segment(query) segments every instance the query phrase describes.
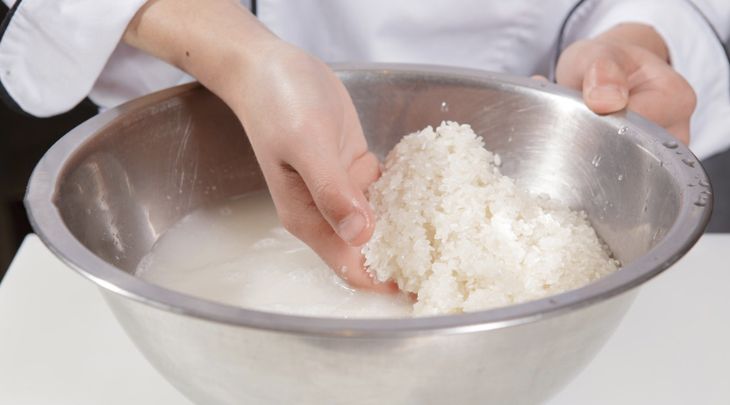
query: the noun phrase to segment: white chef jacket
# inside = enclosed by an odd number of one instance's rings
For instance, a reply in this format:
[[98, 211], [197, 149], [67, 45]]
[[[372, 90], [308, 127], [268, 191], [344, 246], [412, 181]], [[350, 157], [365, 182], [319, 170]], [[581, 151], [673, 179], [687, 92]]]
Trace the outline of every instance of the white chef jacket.
[[[689, 81], [698, 96], [698, 106], [691, 122], [691, 148], [701, 159], [730, 147], [730, 67], [721, 41], [730, 38], [730, 0], [545, 0], [541, 1], [469, 0], [367, 0], [257, 0], [257, 17], [278, 36], [329, 62], [401, 62], [458, 66], [523, 75], [539, 74], [548, 75], [553, 67], [558, 46], [563, 49], [574, 41], [595, 36], [621, 22], [638, 22], [652, 25], [667, 43], [673, 67]], [[111, 107], [133, 98], [193, 79], [182, 71], [120, 42], [126, 26], [145, 0], [22, 0], [15, 8], [0, 39], [0, 81], [4, 92], [23, 110], [37, 116], [50, 116], [69, 110], [87, 96], [102, 108]], [[3, 0], [11, 7], [15, 0]], [[242, 2], [251, 7], [250, 0]]]

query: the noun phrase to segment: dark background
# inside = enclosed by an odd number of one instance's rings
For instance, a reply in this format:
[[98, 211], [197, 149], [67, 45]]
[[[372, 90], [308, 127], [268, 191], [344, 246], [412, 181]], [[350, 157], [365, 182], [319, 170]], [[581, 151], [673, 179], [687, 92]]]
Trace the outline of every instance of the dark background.
[[[32, 231], [28, 223], [22, 200], [27, 182], [33, 168], [42, 155], [54, 142], [71, 129], [97, 113], [97, 108], [87, 99], [70, 112], [56, 117], [40, 119], [10, 109], [4, 104], [0, 102], [0, 278], [1, 280], [24, 236]], [[730, 232], [730, 150], [703, 161], [703, 165], [710, 176], [714, 190], [714, 210], [708, 231], [713, 232]], [[7, 7], [0, 3], [0, 22], [8, 11]]]

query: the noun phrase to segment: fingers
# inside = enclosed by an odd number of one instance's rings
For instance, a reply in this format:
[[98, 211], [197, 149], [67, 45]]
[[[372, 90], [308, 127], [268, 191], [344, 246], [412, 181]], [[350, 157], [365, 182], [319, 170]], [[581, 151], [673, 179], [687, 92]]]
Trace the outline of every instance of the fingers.
[[295, 168], [302, 178], [312, 196], [313, 201], [321, 214], [340, 238], [351, 246], [361, 246], [370, 238], [374, 225], [374, 218], [368, 202], [362, 190], [350, 179], [347, 168], [343, 167], [338, 160], [323, 158], [296, 162]]
[[629, 76], [637, 67], [631, 58], [627, 56], [623, 50], [590, 40], [576, 42], [563, 51], [556, 67], [556, 77], [559, 84], [574, 88], [582, 91], [584, 100], [587, 106], [596, 113], [603, 114], [615, 112], [625, 108], [628, 104], [630, 91], [629, 82]]
[[[372, 235], [374, 224], [374, 216], [364, 194], [368, 188], [380, 175], [379, 161], [372, 153], [366, 152], [354, 160], [348, 171], [344, 171], [338, 164], [323, 161], [309, 162], [299, 169], [302, 174], [299, 185], [287, 188], [300, 190], [304, 197], [310, 199], [309, 211], [296, 214], [294, 221], [287, 224], [288, 229], [312, 248], [337, 274], [353, 287], [386, 293], [398, 292], [398, 286], [393, 282], [379, 283], [364, 269], [364, 259], [359, 246], [365, 243]], [[300, 207], [294, 206], [290, 209], [296, 212]], [[351, 223], [353, 216], [359, 216], [363, 219], [357, 218]]]
[[641, 47], [597, 40], [576, 41], [562, 52], [556, 70], [556, 77], [559, 84], [582, 90], [584, 100], [587, 106], [596, 113], [603, 114], [611, 113], [627, 108], [660, 125], [684, 143], [689, 143], [690, 119], [696, 104], [696, 95], [688, 82], [663, 59]]
[[675, 125], [666, 128], [667, 131], [674, 136], [684, 144], [689, 146], [690, 134], [690, 129], [689, 122], [684, 123], [679, 123]]
[[[341, 250], [333, 251], [331, 256], [340, 262], [345, 264], [336, 268], [336, 273], [350, 285], [354, 287], [384, 293], [395, 293], [399, 291], [397, 284], [391, 281], [383, 283], [376, 281], [372, 275], [364, 269], [364, 259], [359, 248], [346, 247]], [[324, 246], [325, 250], [331, 249], [331, 246]]]
[[351, 166], [349, 170], [349, 174], [353, 184], [367, 196], [367, 191], [370, 185], [378, 179], [381, 173], [380, 168], [380, 164], [376, 156], [369, 152], [356, 159]]
[[284, 227], [291, 233], [303, 241], [319, 255], [326, 264], [353, 287], [386, 293], [393, 293], [398, 291], [397, 285], [391, 282], [387, 283], [377, 283], [364, 268], [364, 263], [360, 248], [348, 245], [334, 230], [321, 214], [301, 176], [291, 168], [284, 166], [272, 166], [264, 168], [269, 188], [277, 208], [278, 213]]
[[605, 57], [599, 57], [592, 62], [585, 72], [582, 84], [583, 97], [586, 104], [590, 109], [599, 114], [606, 114], [622, 110], [628, 105], [629, 97], [628, 74], [621, 66], [612, 59]]
[[629, 109], [660, 125], [682, 142], [688, 145], [690, 136], [690, 120], [696, 105], [696, 94], [688, 82], [668, 65], [655, 59], [654, 63], [647, 63], [638, 70], [631, 76], [630, 83], [632, 87]]

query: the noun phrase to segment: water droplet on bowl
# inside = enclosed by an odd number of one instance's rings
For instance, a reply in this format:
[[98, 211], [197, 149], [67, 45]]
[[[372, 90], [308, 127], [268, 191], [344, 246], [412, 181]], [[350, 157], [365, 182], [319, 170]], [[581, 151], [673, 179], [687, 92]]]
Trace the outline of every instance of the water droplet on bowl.
[[705, 194], [700, 194], [700, 195], [697, 200], [694, 204], [699, 207], [704, 207], [707, 205], [709, 197]]
[[617, 132], [620, 135], [625, 135], [629, 132], [629, 128], [625, 126], [621, 127], [620, 127]]
[[695, 162], [692, 160], [685, 158], [681, 161], [686, 165], [690, 167], [694, 167], [695, 166]]
[[657, 228], [654, 233], [653, 232], [652, 239], [653, 241], [658, 239], [662, 231], [661, 228]]
[[666, 141], [662, 143], [662, 145], [669, 149], [675, 149], [678, 147], [678, 143], [675, 141]]
[[703, 179], [700, 179], [698, 183], [700, 186], [705, 187], [709, 187], [709, 182]]
[[617, 180], [618, 178], [619, 183], [620, 182], [622, 181], [624, 177], [623, 174], [619, 174]]
[[591, 163], [594, 167], [598, 167], [600, 164], [602, 157], [599, 155], [595, 155], [592, 160]]
[[444, 100], [441, 104], [440, 108], [441, 112], [447, 112], [449, 111], [449, 107], [447, 102], [445, 101]]

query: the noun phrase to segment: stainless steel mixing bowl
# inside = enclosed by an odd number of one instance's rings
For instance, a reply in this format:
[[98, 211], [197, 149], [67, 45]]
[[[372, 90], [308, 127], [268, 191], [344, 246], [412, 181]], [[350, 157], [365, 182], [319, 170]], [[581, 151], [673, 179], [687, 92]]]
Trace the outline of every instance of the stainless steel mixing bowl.
[[600, 117], [589, 112], [575, 93], [547, 83], [477, 71], [416, 66], [339, 66], [338, 73], [352, 94], [372, 150], [383, 155], [405, 134], [448, 119], [470, 124], [503, 159], [503, 171], [534, 192], [548, 194], [586, 212], [598, 232], [625, 265], [620, 271], [581, 289], [524, 304], [463, 315], [408, 319], [354, 320], [299, 317], [253, 311], [203, 300], [153, 285], [132, 276], [137, 264], [164, 231], [195, 208], [266, 187], [243, 130], [231, 112], [220, 100], [198, 85], [185, 85], [144, 97], [99, 115], [70, 132], [45, 155], [31, 177], [26, 202], [34, 229], [55, 254], [98, 285], [119, 321], [150, 362], [178, 389], [198, 404], [485, 404], [532, 404], [549, 398], [586, 365], [613, 331], [636, 294], [637, 287], [678, 260], [701, 235], [710, 214], [711, 191], [704, 171], [690, 151], [661, 129], [631, 113]]

